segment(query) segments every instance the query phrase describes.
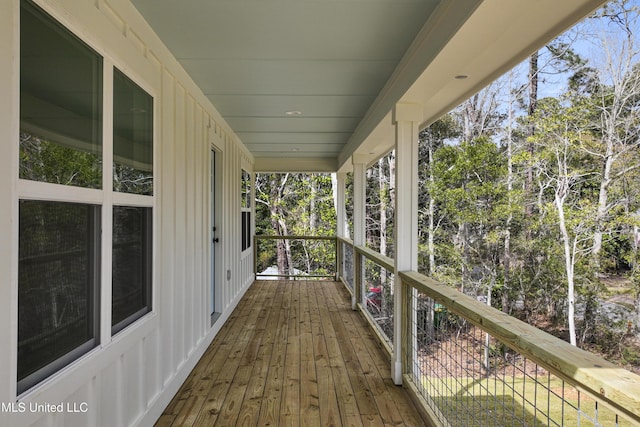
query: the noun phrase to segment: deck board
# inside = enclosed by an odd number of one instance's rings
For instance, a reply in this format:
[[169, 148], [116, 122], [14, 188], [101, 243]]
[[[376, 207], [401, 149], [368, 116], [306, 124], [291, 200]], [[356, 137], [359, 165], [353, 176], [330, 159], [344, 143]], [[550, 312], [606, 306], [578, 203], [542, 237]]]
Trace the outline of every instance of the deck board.
[[389, 360], [359, 312], [351, 310], [350, 298], [342, 284], [324, 281], [260, 281], [253, 284], [157, 422], [157, 426], [386, 426], [420, 426], [424, 424], [405, 390], [393, 384], [389, 376]]

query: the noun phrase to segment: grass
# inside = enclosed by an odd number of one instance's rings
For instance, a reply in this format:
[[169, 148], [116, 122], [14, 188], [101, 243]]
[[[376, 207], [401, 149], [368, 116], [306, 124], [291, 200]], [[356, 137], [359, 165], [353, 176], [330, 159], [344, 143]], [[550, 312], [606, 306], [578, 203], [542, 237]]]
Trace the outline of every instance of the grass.
[[619, 416], [617, 425], [615, 413], [600, 403], [596, 406], [596, 401], [583, 393], [579, 395], [576, 389], [568, 385], [564, 385], [562, 380], [544, 376], [535, 381], [531, 377], [497, 378], [493, 377], [476, 380], [472, 378], [424, 378], [423, 383], [431, 401], [445, 417], [451, 426], [519, 425], [530, 426], [630, 426], [636, 425]]

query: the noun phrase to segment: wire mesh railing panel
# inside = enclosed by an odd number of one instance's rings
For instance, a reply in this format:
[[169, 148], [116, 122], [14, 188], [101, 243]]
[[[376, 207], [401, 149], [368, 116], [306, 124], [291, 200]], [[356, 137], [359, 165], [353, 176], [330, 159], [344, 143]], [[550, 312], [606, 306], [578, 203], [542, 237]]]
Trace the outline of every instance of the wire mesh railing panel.
[[364, 258], [364, 277], [362, 291], [361, 302], [365, 312], [369, 314], [386, 341], [390, 344], [393, 342], [394, 322], [394, 276], [393, 272], [386, 269], [368, 258]]
[[626, 426], [636, 425], [614, 413], [597, 400], [575, 388], [462, 318], [415, 289], [411, 291], [412, 312], [410, 324], [407, 374], [418, 392], [424, 399], [430, 410], [443, 425], [458, 426]]
[[353, 275], [354, 271], [354, 250], [352, 245], [346, 242], [339, 242], [342, 246], [342, 274], [341, 276], [348, 287], [353, 291], [354, 289], [354, 279]]

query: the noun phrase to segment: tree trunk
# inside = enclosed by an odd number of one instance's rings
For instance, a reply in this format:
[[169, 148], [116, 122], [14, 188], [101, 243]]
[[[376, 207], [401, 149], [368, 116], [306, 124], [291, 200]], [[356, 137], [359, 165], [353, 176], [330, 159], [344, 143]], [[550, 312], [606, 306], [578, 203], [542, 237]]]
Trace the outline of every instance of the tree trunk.
[[[512, 209], [513, 173], [513, 154], [512, 150], [513, 138], [512, 128], [513, 120], [513, 111], [512, 98], [510, 97], [508, 113], [507, 136], [506, 140], [507, 146], [507, 186], [508, 208], [508, 215], [505, 223], [504, 242], [504, 257], [503, 261], [504, 271], [502, 299], [502, 310], [506, 313], [511, 313], [509, 293], [511, 276], [511, 223], [513, 218]], [[511, 85], [511, 77], [510, 79], [510, 87]]]
[[[384, 157], [378, 160], [378, 190], [380, 203], [379, 204], [380, 231], [379, 244], [379, 250], [382, 255], [387, 255], [387, 203], [388, 187], [386, 181], [386, 175], [384, 165]], [[387, 273], [386, 269], [382, 268], [380, 270], [380, 285], [384, 287], [387, 280]]]
[[[274, 230], [276, 235], [281, 236], [287, 235], [287, 229], [284, 220], [284, 214], [280, 205], [283, 194], [283, 189], [288, 179], [288, 174], [283, 177], [280, 182], [277, 174], [272, 174], [270, 178], [270, 202], [269, 207], [271, 224]], [[290, 250], [286, 250], [288, 242], [280, 239], [276, 241], [276, 255], [278, 274], [283, 275], [289, 274], [291, 264]]]
[[463, 128], [463, 141], [471, 142], [474, 137], [477, 133], [476, 125], [477, 123], [478, 110], [477, 106], [478, 102], [479, 94], [476, 93], [475, 95], [468, 99], [464, 105]]
[[634, 303], [635, 313], [634, 326], [636, 331], [640, 329], [640, 269], [639, 260], [640, 238], [640, 228], [636, 224], [633, 228], [633, 268], [632, 281], [634, 288]]
[[318, 221], [318, 217], [316, 205], [318, 196], [318, 191], [315, 180], [313, 176], [308, 176], [308, 181], [310, 186], [309, 219], [309, 229], [311, 235], [315, 235], [315, 230], [317, 229]]
[[[428, 242], [429, 264], [429, 275], [433, 276], [436, 270], [435, 257], [435, 245], [434, 241], [435, 225], [435, 201], [432, 194], [429, 194], [429, 205], [428, 209], [429, 223]], [[433, 149], [433, 142], [432, 138], [428, 138], [428, 150], [429, 172], [429, 178], [430, 186], [432, 189], [435, 182], [433, 170], [434, 166]]]
[[[280, 239], [276, 240], [276, 254], [277, 262], [278, 274], [283, 275], [287, 274], [288, 270], [288, 265], [286, 253], [285, 241]], [[271, 218], [272, 225], [277, 231], [277, 235], [282, 235], [279, 224], [276, 214], [272, 210], [272, 220]]]
[[565, 264], [565, 268], [567, 279], [567, 287], [568, 285], [567, 296], [568, 312], [567, 314], [570, 338], [570, 343], [575, 346], [576, 342], [575, 315], [575, 301], [574, 278], [574, 262], [575, 250], [572, 252], [572, 243], [567, 229], [564, 211], [564, 202], [568, 185], [563, 179], [556, 191], [555, 203], [558, 214], [559, 224], [564, 252]]
[[379, 250], [382, 255], [387, 255], [387, 204], [388, 186], [386, 180], [387, 179], [384, 164], [384, 157], [378, 161], [378, 187], [380, 204], [379, 205], [380, 229], [380, 245]]
[[461, 274], [461, 285], [460, 290], [463, 294], [466, 289], [470, 279], [469, 264], [470, 266], [470, 258], [468, 229], [468, 225], [465, 223], [461, 223], [458, 227], [458, 243], [461, 250], [462, 257]]
[[[388, 200], [387, 204], [391, 209], [391, 216], [387, 215], [387, 228], [390, 226], [395, 227], [394, 223], [395, 219], [394, 215], [395, 211], [393, 209], [396, 195], [395, 194], [395, 151], [392, 151], [388, 157], [389, 173]], [[390, 244], [387, 240], [387, 256], [390, 256], [392, 259], [395, 255], [395, 251], [393, 237], [393, 230], [391, 233], [392, 238]], [[389, 236], [388, 232], [386, 236]]]
[[[530, 137], [535, 134], [535, 129], [532, 120], [537, 108], [538, 94], [539, 71], [538, 64], [539, 54], [537, 50], [529, 57], [528, 94], [529, 102], [528, 113], [529, 117], [528, 136]], [[533, 213], [531, 196], [533, 191], [533, 168], [531, 164], [527, 168], [525, 184], [525, 217], [531, 217]], [[528, 143], [527, 150], [532, 160], [535, 153], [535, 145], [531, 142]], [[527, 230], [527, 240], [531, 237], [529, 229]]]
[[595, 272], [596, 275], [600, 273], [600, 254], [602, 247], [604, 224], [608, 209], [608, 191], [611, 180], [611, 175], [614, 159], [612, 142], [608, 141], [603, 169], [603, 175], [600, 184], [599, 194], [595, 222], [595, 230], [593, 239], [592, 256], [594, 262]]
[[[284, 254], [286, 261], [286, 274], [294, 274], [294, 268], [291, 249], [291, 242], [288, 240], [284, 240]], [[282, 235], [286, 236], [289, 235], [288, 228], [282, 216], [278, 221], [279, 221], [280, 228]]]

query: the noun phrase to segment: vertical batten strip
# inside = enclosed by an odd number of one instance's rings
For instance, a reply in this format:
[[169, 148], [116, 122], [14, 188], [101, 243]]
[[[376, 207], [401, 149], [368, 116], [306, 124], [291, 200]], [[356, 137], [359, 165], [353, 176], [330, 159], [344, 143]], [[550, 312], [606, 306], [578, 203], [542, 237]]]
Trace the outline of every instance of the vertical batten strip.
[[186, 92], [184, 86], [178, 84], [176, 88], [176, 138], [174, 147], [175, 153], [176, 170], [174, 177], [176, 184], [175, 204], [176, 226], [175, 261], [176, 267], [174, 296], [177, 308], [175, 327], [176, 331], [175, 339], [177, 339], [176, 352], [176, 359], [179, 364], [183, 362], [187, 353], [187, 345], [185, 332], [187, 313], [185, 309], [185, 264], [186, 234], [186, 216], [185, 211], [186, 199], [185, 195], [186, 189], [185, 143], [186, 137]]
[[101, 259], [101, 283], [100, 308], [100, 344], [104, 346], [111, 341], [112, 307], [112, 267], [113, 243], [111, 238], [105, 238], [113, 235], [113, 166], [113, 102], [114, 96], [113, 89], [114, 64], [106, 58], [103, 62], [103, 121], [102, 125], [103, 165], [102, 173], [103, 181], [103, 200], [101, 216], [102, 220]]
[[163, 385], [170, 379], [175, 371], [176, 362], [176, 353], [175, 346], [171, 345], [174, 341], [175, 333], [175, 301], [173, 297], [175, 285], [174, 275], [175, 225], [175, 213], [174, 209], [175, 201], [175, 157], [174, 153], [175, 135], [175, 78], [169, 71], [165, 69], [162, 80], [162, 143], [163, 160], [161, 173], [163, 180], [161, 212], [162, 224], [162, 279], [160, 291], [161, 301], [160, 313], [162, 333], [160, 335], [159, 345], [162, 358], [161, 369]]
[[185, 355], [188, 353], [194, 341], [194, 324], [196, 312], [194, 309], [195, 300], [194, 299], [195, 292], [194, 271], [194, 256], [193, 243], [195, 239], [194, 226], [194, 212], [193, 208], [195, 179], [194, 178], [194, 162], [193, 158], [195, 139], [195, 101], [191, 95], [187, 93], [185, 113], [186, 133], [184, 146], [185, 148], [185, 201], [184, 205], [185, 219], [185, 244], [184, 257], [185, 273], [184, 294], [185, 300], [183, 309], [185, 310], [185, 329], [184, 333], [186, 342]]
[[206, 175], [201, 172], [201, 153], [203, 129], [202, 116], [202, 109], [196, 101], [194, 115], [194, 122], [195, 132], [192, 156], [193, 166], [193, 178], [192, 189], [193, 205], [192, 203], [193, 212], [192, 217], [194, 224], [192, 240], [193, 262], [193, 275], [194, 297], [192, 303], [193, 307], [194, 331], [195, 343], [203, 336], [203, 320], [206, 316], [202, 309], [202, 301], [204, 298], [203, 291], [205, 285], [200, 271], [201, 261], [201, 256], [205, 248], [203, 245], [203, 236], [204, 232], [202, 224], [204, 220], [200, 207], [202, 202], [201, 191], [201, 187]]

